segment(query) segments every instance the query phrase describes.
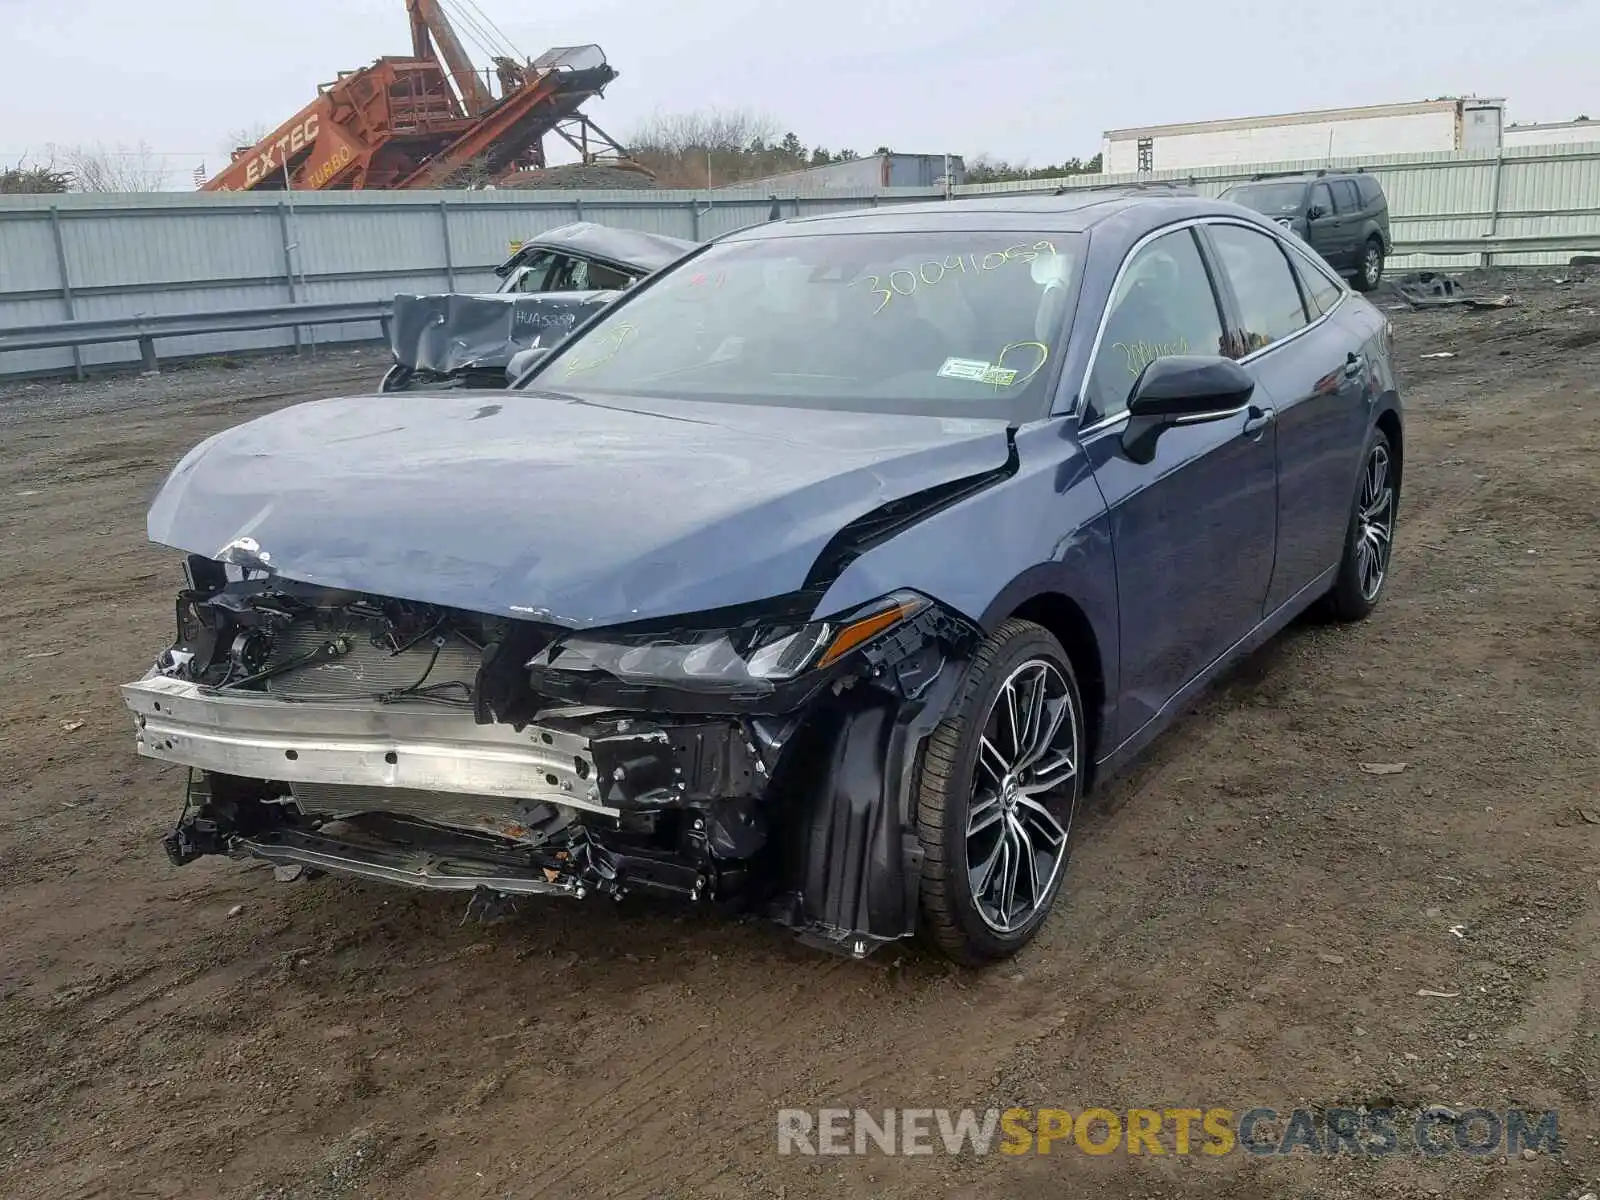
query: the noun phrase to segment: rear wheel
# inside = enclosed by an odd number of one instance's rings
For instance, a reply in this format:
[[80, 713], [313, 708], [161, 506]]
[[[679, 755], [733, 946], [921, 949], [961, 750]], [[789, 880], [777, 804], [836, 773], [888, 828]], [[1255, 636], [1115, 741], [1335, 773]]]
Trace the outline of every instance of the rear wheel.
[[1069, 856], [1071, 823], [1081, 798], [1085, 747], [1080, 692], [1068, 657], [1049, 631], [1031, 622], [1011, 618], [986, 640], [972, 659], [958, 701], [930, 739], [918, 783], [918, 823], [925, 854], [921, 891], [924, 935], [944, 953], [959, 962], [975, 965], [1012, 956], [1038, 932], [1059, 890]]
[[1368, 238], [1364, 246], [1356, 274], [1352, 282], [1357, 290], [1365, 292], [1375, 290], [1382, 279], [1385, 261], [1385, 256], [1381, 240], [1375, 235]]
[[1363, 620], [1376, 606], [1387, 580], [1398, 499], [1397, 478], [1394, 466], [1392, 445], [1387, 435], [1378, 428], [1369, 442], [1347, 533], [1345, 550], [1337, 579], [1327, 598], [1333, 615], [1341, 621]]

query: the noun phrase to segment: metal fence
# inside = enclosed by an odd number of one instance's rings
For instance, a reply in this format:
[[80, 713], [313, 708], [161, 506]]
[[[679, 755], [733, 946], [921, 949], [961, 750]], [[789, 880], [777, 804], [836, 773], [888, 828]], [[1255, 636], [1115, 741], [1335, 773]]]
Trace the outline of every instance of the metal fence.
[[[0, 196], [0, 329], [54, 322], [232, 310], [295, 302], [324, 303], [386, 300], [401, 292], [493, 290], [499, 281], [491, 269], [508, 256], [512, 242], [579, 218], [700, 240], [768, 219], [774, 202], [767, 192], [745, 194], [619, 191], [551, 192], [482, 191], [438, 193], [157, 194], [146, 196]], [[188, 356], [378, 337], [375, 321], [343, 326], [210, 334], [164, 340], [161, 356]], [[59, 371], [140, 360], [137, 344], [117, 344], [7, 352], [0, 359], [0, 375]], [[929, 198], [927, 188], [889, 192], [791, 197], [777, 201], [782, 217]]]
[[[1472, 156], [1443, 152], [1291, 162], [1119, 175], [1078, 176], [1014, 183], [964, 185], [955, 189], [956, 195], [1009, 194], [1156, 181], [1186, 184], [1211, 197], [1260, 173], [1322, 169], [1347, 170], [1359, 167], [1378, 178], [1388, 198], [1394, 242], [1409, 251], [1390, 262], [1394, 268], [1440, 267], [1460, 269], [1480, 265], [1532, 265], [1565, 263], [1573, 250], [1590, 250], [1600, 233], [1600, 143], [1511, 148], [1498, 155]], [[1520, 238], [1551, 239], [1535, 249], [1496, 251], [1477, 244], [1501, 242], [1513, 245]]]
[[[576, 218], [701, 240], [768, 219], [774, 200], [765, 189], [743, 193], [682, 191], [219, 194], [0, 196], [0, 329], [68, 320], [97, 320], [299, 303], [348, 303], [391, 299], [398, 292], [493, 289], [492, 267], [507, 256], [511, 243]], [[957, 186], [957, 196], [1070, 189], [1141, 180], [1176, 181], [1211, 195], [1256, 173], [1279, 170], [1363, 167], [1381, 181], [1389, 198], [1394, 238], [1406, 252], [1393, 267], [1560, 263], [1600, 238], [1600, 144], [1509, 149], [1499, 156], [1473, 157], [1441, 153], [1234, 168]], [[162, 355], [195, 355], [377, 337], [375, 321], [347, 325], [174, 337], [163, 344]], [[0, 359], [0, 375], [139, 361], [137, 345], [122, 343], [7, 352]], [[939, 189], [897, 188], [870, 193], [782, 195], [780, 215], [811, 214], [934, 198]]]

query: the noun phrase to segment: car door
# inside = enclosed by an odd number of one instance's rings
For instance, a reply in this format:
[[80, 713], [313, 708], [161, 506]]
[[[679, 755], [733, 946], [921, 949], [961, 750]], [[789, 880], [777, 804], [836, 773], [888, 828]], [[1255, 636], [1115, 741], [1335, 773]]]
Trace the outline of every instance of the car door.
[[1288, 242], [1261, 228], [1220, 220], [1203, 226], [1220, 268], [1229, 311], [1234, 353], [1274, 400], [1278, 458], [1277, 551], [1265, 605], [1268, 613], [1291, 601], [1339, 561], [1349, 509], [1350, 469], [1365, 427], [1367, 371], [1360, 353], [1361, 339], [1332, 317], [1346, 291], [1328, 272]]
[[1148, 237], [1125, 258], [1085, 378], [1081, 440], [1108, 508], [1120, 610], [1120, 671], [1116, 710], [1117, 743], [1131, 737], [1162, 711], [1167, 702], [1259, 623], [1273, 563], [1276, 516], [1274, 433], [1258, 407], [1216, 420], [1174, 426], [1161, 433], [1151, 463], [1135, 463], [1121, 450], [1127, 403], [1141, 369], [1156, 356], [1178, 354], [1215, 355], [1225, 347], [1224, 323], [1219, 299], [1192, 224]]
[[1312, 187], [1308, 210], [1307, 229], [1307, 242], [1331, 265], [1341, 272], [1350, 268], [1348, 238], [1342, 226], [1347, 217], [1337, 208], [1332, 191], [1326, 182], [1319, 181]]
[[1362, 254], [1369, 209], [1354, 179], [1337, 179], [1328, 184], [1337, 210], [1340, 251], [1345, 268], [1356, 270], [1362, 265]]

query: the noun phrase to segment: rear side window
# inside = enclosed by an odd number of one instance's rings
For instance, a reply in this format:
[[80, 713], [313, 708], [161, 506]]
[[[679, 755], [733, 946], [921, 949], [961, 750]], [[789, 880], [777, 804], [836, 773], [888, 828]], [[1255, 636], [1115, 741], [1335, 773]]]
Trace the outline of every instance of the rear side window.
[[1302, 289], [1313, 318], [1331, 311], [1343, 294], [1344, 290], [1339, 283], [1314, 266], [1302, 255], [1291, 253], [1287, 256], [1302, 283]]
[[1190, 228], [1159, 236], [1138, 250], [1128, 262], [1112, 298], [1086, 390], [1090, 422], [1123, 413], [1133, 387], [1143, 369], [1155, 358], [1173, 355], [1211, 355], [1221, 352], [1224, 344], [1221, 318], [1212, 284]]
[[1349, 212], [1357, 210], [1363, 206], [1355, 181], [1346, 179], [1333, 181], [1331, 185], [1340, 212]]
[[619, 290], [629, 287], [637, 276], [630, 275], [601, 263], [589, 262], [587, 274], [587, 286], [594, 289], [609, 290]]
[[1230, 347], [1237, 358], [1282, 339], [1308, 323], [1301, 296], [1285, 254], [1273, 236], [1239, 226], [1218, 224], [1207, 228], [1239, 307], [1241, 325]]

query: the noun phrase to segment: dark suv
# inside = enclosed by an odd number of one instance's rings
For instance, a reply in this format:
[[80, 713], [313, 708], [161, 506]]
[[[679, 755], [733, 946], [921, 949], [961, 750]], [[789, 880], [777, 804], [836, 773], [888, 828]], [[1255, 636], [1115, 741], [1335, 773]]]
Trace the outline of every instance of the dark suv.
[[1257, 176], [1222, 193], [1221, 199], [1237, 203], [1264, 214], [1301, 237], [1360, 291], [1370, 291], [1378, 285], [1392, 245], [1387, 200], [1375, 177], [1359, 171], [1348, 173], [1319, 171], [1272, 176]]

